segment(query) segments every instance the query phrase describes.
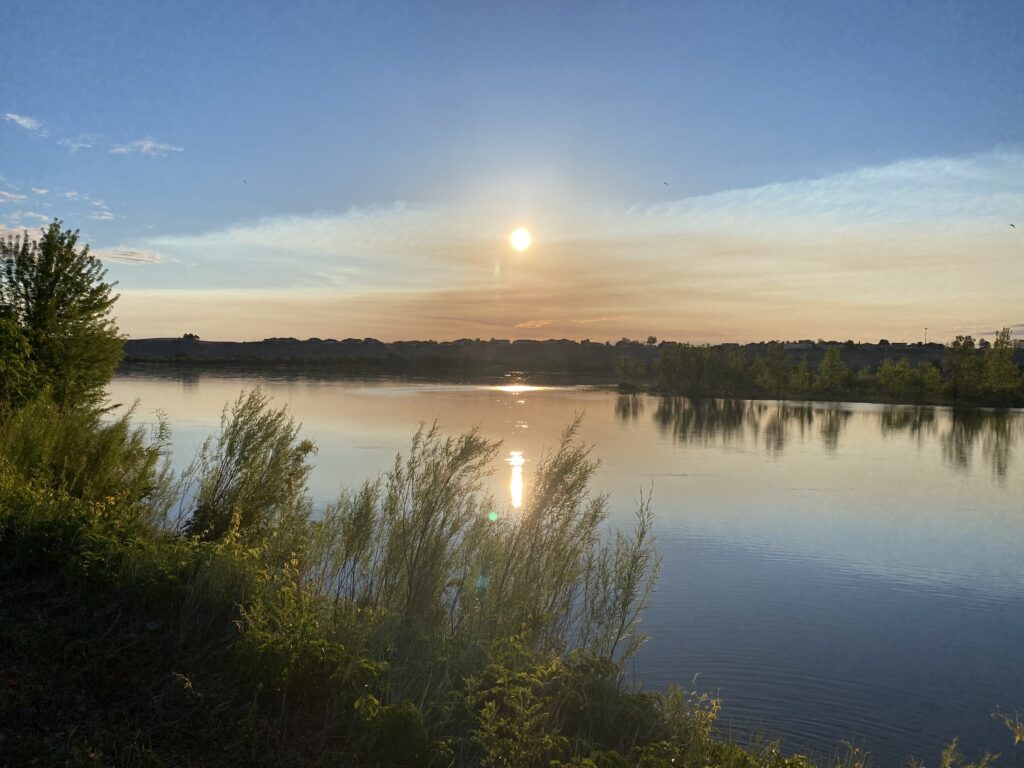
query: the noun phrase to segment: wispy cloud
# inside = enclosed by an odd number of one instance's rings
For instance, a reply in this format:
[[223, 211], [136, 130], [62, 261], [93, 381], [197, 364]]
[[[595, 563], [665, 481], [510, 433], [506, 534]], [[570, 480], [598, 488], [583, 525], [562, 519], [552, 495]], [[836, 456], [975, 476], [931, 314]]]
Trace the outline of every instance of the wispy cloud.
[[526, 320], [528, 321], [521, 322], [514, 325], [515, 328], [528, 329], [538, 329], [550, 325], [552, 321], [546, 320]]
[[25, 195], [4, 191], [0, 190], [0, 204], [15, 201], [21, 201], [26, 199]]
[[160, 142], [150, 137], [146, 137], [121, 145], [111, 148], [110, 153], [115, 154], [140, 154], [152, 157], [162, 157], [172, 152], [182, 152], [183, 148], [172, 145], [168, 143]]
[[82, 136], [75, 138], [63, 138], [58, 140], [58, 144], [68, 150], [68, 152], [73, 154], [81, 150], [93, 148], [95, 139], [91, 137]]
[[66, 199], [74, 200], [78, 199], [81, 195], [75, 191], [66, 191], [63, 195]]
[[162, 259], [159, 253], [152, 251], [140, 249], [134, 249], [120, 246], [115, 248], [105, 249], [98, 249], [92, 250], [93, 254], [104, 260], [134, 265], [143, 264], [153, 264], [160, 263]]
[[107, 221], [115, 219], [115, 215], [108, 210], [100, 210], [102, 211], [97, 211], [89, 215], [88, 219], [99, 221]]
[[42, 122], [34, 118], [27, 116], [8, 112], [3, 115], [3, 119], [31, 132], [41, 136], [46, 136], [48, 132]]
[[48, 194], [49, 190], [45, 188], [38, 188], [32, 187], [31, 190], [34, 193], [38, 195], [44, 195]]
[[48, 222], [51, 218], [47, 215], [32, 211], [19, 211], [14, 212], [10, 215], [13, 220], [30, 219], [44, 222]]

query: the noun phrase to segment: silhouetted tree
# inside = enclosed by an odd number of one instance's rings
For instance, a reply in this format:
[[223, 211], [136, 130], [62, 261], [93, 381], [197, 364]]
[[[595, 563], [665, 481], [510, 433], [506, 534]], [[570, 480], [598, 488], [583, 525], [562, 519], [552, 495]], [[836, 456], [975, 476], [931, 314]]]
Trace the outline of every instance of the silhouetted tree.
[[23, 335], [30, 349], [29, 358], [36, 370], [38, 386], [47, 388], [58, 405], [96, 404], [103, 396], [104, 389], [121, 357], [123, 341], [109, 312], [117, 296], [112, 293], [113, 284], [105, 282], [106, 272], [100, 260], [89, 252], [88, 246], [77, 247], [78, 231], [61, 230], [61, 222], [55, 219], [36, 241], [26, 234], [0, 240], [0, 317], [14, 323]]
[[624, 385], [631, 388], [637, 387], [642, 379], [646, 371], [643, 363], [639, 360], [635, 358], [623, 356], [618, 359], [615, 366], [616, 374], [620, 386]]

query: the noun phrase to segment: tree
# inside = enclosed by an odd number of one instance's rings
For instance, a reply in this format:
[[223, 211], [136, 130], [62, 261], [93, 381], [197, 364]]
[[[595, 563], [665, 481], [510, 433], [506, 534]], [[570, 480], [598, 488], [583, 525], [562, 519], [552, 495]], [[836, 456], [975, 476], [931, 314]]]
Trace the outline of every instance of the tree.
[[764, 357], [760, 357], [755, 361], [756, 371], [756, 383], [768, 390], [777, 398], [782, 396], [784, 388], [788, 381], [792, 364], [789, 356], [785, 349], [784, 345], [777, 342], [771, 342]]
[[942, 395], [943, 384], [940, 371], [938, 367], [928, 362], [920, 362], [917, 369], [919, 379], [919, 383], [922, 399], [926, 402], [933, 402], [940, 399]]
[[849, 368], [842, 362], [840, 350], [837, 346], [828, 348], [822, 361], [819, 365], [818, 374], [815, 380], [815, 388], [822, 393], [831, 394], [839, 394], [845, 389], [849, 376]]
[[793, 393], [799, 395], [805, 395], [810, 392], [812, 385], [812, 377], [808, 368], [806, 355], [804, 355], [801, 360], [800, 364], [793, 370], [790, 376], [790, 388]]
[[942, 363], [942, 368], [946, 375], [952, 399], [956, 402], [976, 397], [980, 390], [982, 381], [982, 360], [976, 355], [975, 344], [973, 337], [960, 335], [947, 347]]
[[631, 357], [623, 356], [618, 359], [615, 366], [616, 374], [620, 387], [624, 387], [634, 389], [638, 387], [646, 371], [644, 364], [640, 360]]
[[1019, 389], [1021, 382], [1019, 371], [1013, 361], [1013, 348], [1009, 328], [1003, 328], [998, 334], [995, 341], [990, 348], [986, 349], [983, 361], [982, 380], [983, 387], [988, 394], [999, 401], [1004, 402], [1010, 398], [1015, 391]]
[[55, 219], [41, 234], [39, 240], [31, 240], [27, 234], [0, 239], [0, 317], [12, 322], [24, 336], [30, 350], [29, 359], [36, 370], [37, 387], [48, 389], [52, 398], [59, 406], [94, 405], [99, 402], [122, 354], [122, 340], [110, 311], [117, 297], [112, 291], [115, 284], [106, 282], [106, 271], [99, 259], [89, 252], [88, 245], [78, 247], [78, 231], [61, 230], [62, 223]]
[[37, 386], [37, 376], [35, 367], [31, 359], [31, 349], [26, 338], [16, 323], [8, 318], [0, 317], [0, 411], [7, 408], [19, 406], [31, 397]]
[[903, 357], [896, 363], [887, 357], [879, 368], [875, 381], [878, 387], [884, 395], [899, 400], [905, 400], [913, 396], [919, 384], [919, 378], [907, 359]]

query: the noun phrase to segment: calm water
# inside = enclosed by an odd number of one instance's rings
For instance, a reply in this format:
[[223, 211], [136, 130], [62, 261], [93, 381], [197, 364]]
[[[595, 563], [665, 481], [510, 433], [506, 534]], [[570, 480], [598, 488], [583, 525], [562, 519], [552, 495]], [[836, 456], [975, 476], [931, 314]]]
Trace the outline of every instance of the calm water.
[[637, 659], [634, 673], [647, 688], [692, 681], [723, 698], [723, 724], [738, 734], [786, 735], [785, 748], [831, 754], [840, 740], [850, 739], [873, 754], [878, 765], [900, 764], [912, 752], [934, 766], [940, 748], [955, 735], [970, 758], [985, 748], [1003, 752], [1002, 765], [1024, 765], [1024, 747], [1013, 750], [1007, 729], [989, 716], [996, 710], [1024, 709], [1024, 413], [974, 412], [957, 416], [945, 409], [848, 404], [782, 404], [753, 401], [691, 402], [568, 387], [534, 388], [220, 375], [153, 376], [136, 374], [115, 378], [111, 395], [120, 402], [139, 401], [140, 420], [162, 409], [174, 429], [175, 462], [183, 467], [218, 423], [223, 404], [258, 382], [304, 424], [303, 432], [320, 446], [311, 489], [319, 503], [389, 467], [420, 422], [436, 420], [450, 433], [479, 425], [487, 436], [504, 441], [505, 462], [496, 469], [495, 490], [512, 504], [520, 486], [528, 495], [532, 467], [576, 413], [586, 413], [582, 435], [602, 461], [595, 486], [612, 495], [613, 524], [628, 522], [638, 493], [653, 488], [663, 575], [642, 627], [652, 637]]

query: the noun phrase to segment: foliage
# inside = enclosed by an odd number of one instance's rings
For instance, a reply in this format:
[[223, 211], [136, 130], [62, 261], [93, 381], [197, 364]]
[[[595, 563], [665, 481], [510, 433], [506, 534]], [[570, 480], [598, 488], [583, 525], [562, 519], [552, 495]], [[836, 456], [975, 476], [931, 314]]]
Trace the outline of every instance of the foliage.
[[173, 489], [165, 453], [171, 435], [162, 420], [151, 433], [131, 425], [132, 410], [115, 419], [104, 418], [97, 412], [89, 410], [61, 411], [50, 400], [38, 399], [13, 412], [0, 422], [0, 463], [22, 482], [96, 503], [112, 500], [131, 504], [144, 503], [160, 517], [172, 503]]
[[822, 394], [831, 395], [839, 395], [844, 391], [849, 381], [849, 370], [842, 360], [840, 349], [836, 345], [827, 349], [824, 358], [819, 366], [817, 375], [814, 380], [814, 389]]
[[106, 271], [87, 246], [78, 247], [78, 231], [61, 230], [61, 221], [55, 220], [33, 241], [27, 234], [0, 239], [0, 316], [18, 326], [28, 344], [38, 386], [47, 389], [55, 403], [62, 407], [97, 403], [102, 399], [104, 388], [121, 356], [122, 340], [109, 311], [117, 297], [112, 292], [113, 285], [106, 282]]
[[755, 364], [755, 374], [757, 383], [776, 397], [781, 397], [790, 375], [791, 361], [783, 345], [777, 342], [773, 342], [768, 345], [766, 356], [758, 358]]
[[646, 372], [644, 364], [640, 360], [630, 357], [620, 357], [616, 362], [615, 369], [615, 373], [620, 386], [624, 385], [627, 387], [637, 387], [643, 378]]
[[36, 367], [31, 357], [31, 348], [28, 341], [16, 323], [9, 318], [0, 316], [0, 411], [18, 407], [31, 397], [38, 387]]
[[806, 355], [802, 357], [800, 364], [790, 374], [789, 388], [791, 392], [799, 396], [806, 395], [811, 391], [813, 383], [813, 379], [808, 367]]
[[952, 400], [958, 402], [975, 398], [981, 390], [982, 366], [981, 360], [975, 353], [975, 343], [973, 337], [960, 335], [948, 346], [942, 364], [943, 371], [946, 375], [948, 386]]
[[981, 375], [983, 388], [992, 400], [1005, 404], [1014, 393], [1021, 389], [1021, 380], [1020, 373], [1013, 361], [1013, 349], [1010, 337], [1010, 330], [1007, 326], [999, 332], [994, 343], [986, 350], [983, 358]]
[[657, 388], [663, 393], [684, 394], [695, 397], [738, 394], [749, 388], [747, 365], [740, 352], [728, 353], [705, 346], [693, 346], [686, 343], [663, 347], [655, 366]]
[[260, 389], [243, 392], [230, 409], [226, 407], [221, 417], [221, 429], [215, 440], [208, 440], [184, 478], [191, 487], [182, 500], [195, 503], [192, 511], [183, 522], [190, 533], [205, 539], [222, 538], [233, 526], [244, 533], [258, 538], [267, 535], [273, 526], [283, 520], [305, 514], [305, 483], [311, 468], [306, 459], [315, 449], [311, 442], [297, 440], [298, 428], [285, 409], [269, 409], [269, 399]]
[[918, 396], [919, 382], [912, 367], [906, 358], [902, 358], [896, 363], [888, 358], [883, 361], [876, 375], [876, 384], [879, 390], [887, 396], [899, 400], [916, 400]]

